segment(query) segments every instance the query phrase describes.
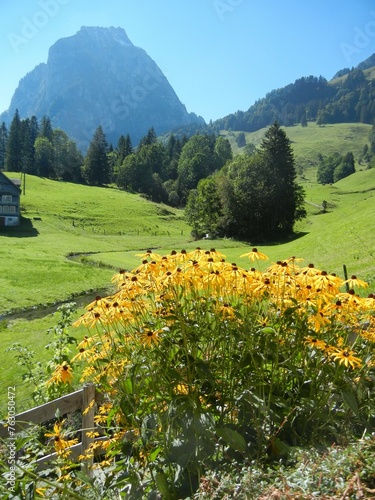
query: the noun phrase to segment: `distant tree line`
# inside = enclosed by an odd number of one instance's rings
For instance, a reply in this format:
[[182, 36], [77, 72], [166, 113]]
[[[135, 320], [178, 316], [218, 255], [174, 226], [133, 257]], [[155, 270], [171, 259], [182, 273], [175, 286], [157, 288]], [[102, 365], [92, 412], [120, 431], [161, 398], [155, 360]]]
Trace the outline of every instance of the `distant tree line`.
[[85, 158], [74, 143], [61, 129], [53, 129], [49, 117], [43, 117], [39, 123], [35, 116], [21, 120], [17, 110], [8, 130], [4, 122], [0, 128], [0, 170], [20, 172], [58, 180], [86, 183], [90, 185], [99, 186], [114, 184], [122, 189], [141, 194], [153, 201], [166, 203], [175, 206], [184, 206], [190, 190], [196, 187], [199, 180], [220, 169], [229, 160], [233, 158], [229, 141], [214, 134], [197, 134], [189, 138], [185, 136], [180, 139], [171, 134], [164, 142], [159, 141], [153, 128], [143, 137], [137, 147], [133, 147], [130, 136], [121, 135], [115, 148], [108, 142], [101, 126], [97, 128], [90, 143]]
[[344, 155], [337, 152], [327, 157], [319, 156], [319, 160], [317, 174], [317, 182], [321, 184], [332, 184], [354, 173], [355, 171], [355, 163], [353, 155], [351, 151]]
[[84, 183], [95, 186], [114, 185], [121, 189], [140, 194], [153, 201], [186, 208], [186, 215], [196, 237], [205, 235], [237, 237], [245, 240], [274, 239], [290, 234], [293, 230], [294, 223], [305, 216], [303, 190], [296, 182], [296, 173], [293, 152], [288, 138], [277, 122], [268, 129], [260, 148], [234, 158], [229, 141], [221, 136], [198, 133], [189, 138], [185, 137], [179, 138], [172, 134], [161, 143], [152, 127], [135, 148], [129, 135], [121, 135], [115, 148], [108, 142], [101, 126], [97, 127], [84, 158], [75, 145], [62, 130], [52, 128], [50, 120], [44, 116], [39, 123], [35, 117], [21, 121], [17, 110], [8, 131], [4, 123], [0, 129], [0, 169], [27, 173], [59, 180]]
[[[349, 152], [343, 155], [338, 152], [336, 152], [328, 156], [319, 155], [318, 159], [317, 182], [321, 184], [332, 184], [354, 173], [355, 173], [355, 160], [352, 152]], [[369, 134], [369, 144], [365, 144], [362, 153], [359, 158], [359, 163], [363, 165], [367, 168], [375, 168], [375, 125], [373, 125]]]
[[373, 124], [375, 119], [375, 80], [367, 80], [363, 71], [359, 69], [352, 69], [340, 80], [330, 84], [323, 76], [317, 77], [311, 76], [301, 78], [283, 88], [271, 91], [263, 98], [259, 100], [246, 111], [238, 111], [214, 122], [208, 126], [214, 131], [227, 130], [252, 132], [268, 126], [277, 120], [280, 125], [289, 126], [300, 124], [307, 127], [309, 121], [315, 121], [320, 125], [331, 123], [357, 122]]
[[74, 141], [69, 138], [65, 132], [59, 129], [53, 130], [49, 117], [43, 117], [39, 123], [35, 116], [21, 120], [17, 109], [10, 125], [9, 132], [4, 122], [0, 128], [0, 169], [9, 171], [20, 172], [66, 181], [78, 182], [82, 181], [81, 167], [83, 162], [83, 158]]

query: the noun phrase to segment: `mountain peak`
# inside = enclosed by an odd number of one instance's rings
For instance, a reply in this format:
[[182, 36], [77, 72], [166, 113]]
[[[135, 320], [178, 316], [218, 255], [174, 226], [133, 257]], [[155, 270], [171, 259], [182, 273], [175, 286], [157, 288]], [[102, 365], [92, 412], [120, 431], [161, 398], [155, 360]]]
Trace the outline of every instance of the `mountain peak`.
[[21, 118], [49, 116], [54, 128], [60, 128], [76, 141], [81, 150], [85, 150], [92, 138], [97, 127], [101, 125], [108, 141], [116, 144], [120, 135], [129, 134], [134, 145], [153, 127], [158, 135], [192, 123], [204, 124], [204, 120], [193, 113], [188, 113], [159, 67], [144, 50], [133, 45], [123, 28], [115, 27], [91, 27], [83, 26], [75, 35], [60, 39], [51, 46], [47, 63], [38, 66], [21, 80], [13, 96], [10, 107], [0, 118], [9, 124], [17, 108]]
[[76, 35], [86, 38], [90, 39], [101, 39], [102, 41], [107, 40], [113, 40], [119, 43], [124, 46], [133, 46], [124, 29], [120, 27], [95, 27], [82, 26]]

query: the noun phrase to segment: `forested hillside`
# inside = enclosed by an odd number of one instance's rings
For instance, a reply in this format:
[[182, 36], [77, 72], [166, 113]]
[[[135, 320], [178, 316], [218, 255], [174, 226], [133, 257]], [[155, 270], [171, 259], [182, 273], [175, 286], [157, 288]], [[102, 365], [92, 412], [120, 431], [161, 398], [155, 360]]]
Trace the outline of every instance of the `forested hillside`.
[[246, 111], [238, 111], [214, 122], [210, 125], [213, 130], [234, 130], [252, 132], [269, 125], [276, 120], [282, 125], [289, 126], [300, 124], [306, 126], [309, 121], [315, 121], [319, 124], [357, 122], [373, 124], [375, 113], [375, 82], [373, 72], [371, 68], [363, 70], [359, 68], [337, 73], [340, 77], [328, 82], [324, 77], [309, 76], [301, 78], [283, 88], [272, 90], [263, 98], [259, 100]]

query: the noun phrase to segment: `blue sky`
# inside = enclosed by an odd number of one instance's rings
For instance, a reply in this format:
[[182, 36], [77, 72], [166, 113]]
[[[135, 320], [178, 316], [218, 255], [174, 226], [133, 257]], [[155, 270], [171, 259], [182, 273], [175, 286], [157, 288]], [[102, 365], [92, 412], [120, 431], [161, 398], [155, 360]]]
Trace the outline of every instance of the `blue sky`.
[[370, 0], [255, 0], [1, 0], [0, 39], [1, 75], [0, 80], [0, 112], [8, 109], [12, 95], [22, 77], [39, 63], [47, 61], [49, 47], [60, 38], [72, 36], [83, 26], [117, 26], [123, 27], [133, 44], [142, 47], [155, 61], [164, 73], [188, 111], [197, 113], [207, 120], [220, 118], [239, 109], [246, 110], [257, 100], [273, 89], [282, 87], [302, 76], [321, 75], [330, 79], [338, 69], [355, 66], [375, 52], [375, 2]]

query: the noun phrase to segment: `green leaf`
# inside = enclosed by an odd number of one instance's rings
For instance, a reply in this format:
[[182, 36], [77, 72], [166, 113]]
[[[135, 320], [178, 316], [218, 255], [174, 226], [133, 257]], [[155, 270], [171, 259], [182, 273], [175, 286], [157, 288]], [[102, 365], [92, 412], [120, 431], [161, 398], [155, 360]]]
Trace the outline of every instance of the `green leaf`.
[[224, 428], [220, 428], [216, 430], [217, 435], [224, 440], [224, 442], [232, 448], [240, 452], [246, 452], [246, 442], [242, 435], [232, 429], [226, 427]]
[[261, 329], [258, 331], [265, 334], [275, 334], [275, 330], [271, 327], [265, 327]]
[[170, 494], [168, 484], [165, 473], [159, 471], [156, 475], [156, 483], [160, 493], [161, 493], [163, 499], [167, 499], [166, 500], [170, 498]]
[[345, 402], [357, 417], [359, 417], [359, 409], [357, 401], [355, 394], [352, 390], [348, 389], [343, 389], [342, 388], [341, 393]]

